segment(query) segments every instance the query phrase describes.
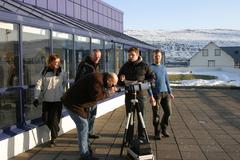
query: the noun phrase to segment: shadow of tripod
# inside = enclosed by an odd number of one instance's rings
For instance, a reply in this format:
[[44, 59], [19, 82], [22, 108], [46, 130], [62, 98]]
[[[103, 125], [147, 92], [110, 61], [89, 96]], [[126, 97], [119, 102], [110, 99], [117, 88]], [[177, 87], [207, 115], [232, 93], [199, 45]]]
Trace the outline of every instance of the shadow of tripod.
[[[124, 146], [130, 147], [128, 146], [134, 146], [134, 114], [136, 109], [136, 111], [142, 126], [144, 137], [145, 135], [146, 140], [144, 143], [148, 143], [149, 145], [150, 146], [148, 134], [147, 134], [145, 125], [142, 113], [140, 107], [139, 102], [137, 98], [137, 91], [140, 90], [141, 90], [141, 84], [137, 84], [140, 86], [136, 87], [136, 85], [131, 85], [127, 87], [126, 91], [128, 91], [125, 93], [130, 93], [131, 97], [129, 110], [127, 114], [127, 117], [125, 129], [122, 144], [120, 154], [121, 157], [123, 152]], [[140, 141], [139, 139], [138, 141]], [[143, 141], [141, 142], [143, 143]]]

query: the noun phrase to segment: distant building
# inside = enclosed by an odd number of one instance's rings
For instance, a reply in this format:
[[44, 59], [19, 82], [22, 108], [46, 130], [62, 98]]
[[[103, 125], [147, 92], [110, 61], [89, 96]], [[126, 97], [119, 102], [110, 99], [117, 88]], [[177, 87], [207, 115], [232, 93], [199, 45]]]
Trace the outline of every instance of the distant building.
[[210, 42], [197, 53], [190, 59], [190, 67], [198, 67], [217, 68], [240, 68], [240, 46], [232, 47], [221, 47], [217, 46], [214, 42]]

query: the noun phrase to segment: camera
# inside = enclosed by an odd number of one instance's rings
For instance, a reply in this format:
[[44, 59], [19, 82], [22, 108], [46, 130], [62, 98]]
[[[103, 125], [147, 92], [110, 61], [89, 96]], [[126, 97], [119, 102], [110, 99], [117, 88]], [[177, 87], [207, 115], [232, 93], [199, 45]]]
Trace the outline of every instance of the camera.
[[135, 82], [128, 84], [124, 84], [126, 85], [125, 88], [125, 92], [128, 93], [133, 93], [137, 91], [140, 91], [150, 89], [152, 85], [151, 82], [143, 82], [145, 83], [139, 82]]

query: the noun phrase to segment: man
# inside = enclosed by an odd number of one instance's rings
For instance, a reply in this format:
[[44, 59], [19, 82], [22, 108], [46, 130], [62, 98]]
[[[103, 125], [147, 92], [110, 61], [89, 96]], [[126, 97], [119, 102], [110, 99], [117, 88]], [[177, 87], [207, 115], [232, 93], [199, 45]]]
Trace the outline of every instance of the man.
[[[89, 54], [91, 55], [87, 56], [85, 60], [81, 62], [80, 63], [78, 67], [76, 76], [75, 81], [75, 82], [79, 80], [81, 78], [90, 73], [95, 72], [99, 72], [99, 62], [101, 58], [101, 51], [99, 49], [95, 49]], [[99, 135], [97, 135], [93, 134], [93, 128], [97, 111], [97, 107], [95, 106], [91, 106], [93, 107], [89, 108], [89, 115], [88, 119], [89, 127], [89, 138], [99, 138]]]
[[97, 101], [102, 100], [108, 97], [110, 93], [114, 93], [116, 90], [116, 85], [118, 81], [118, 76], [114, 73], [103, 73], [95, 72], [87, 75], [82, 78], [72, 85], [62, 97], [62, 101], [64, 105], [67, 109], [71, 118], [75, 122], [77, 130], [78, 141], [80, 154], [80, 160], [92, 160], [97, 159], [92, 156], [91, 148], [89, 148], [88, 129], [88, 122], [87, 118], [88, 118], [89, 107], [96, 105]]
[[[126, 85], [125, 82], [127, 81], [131, 81], [144, 82], [145, 80], [149, 81], [153, 81], [154, 79], [154, 74], [151, 69], [150, 66], [143, 62], [142, 58], [139, 53], [139, 49], [134, 47], [133, 47], [128, 50], [128, 60], [120, 69], [118, 76], [120, 80], [119, 85]], [[144, 115], [144, 91], [138, 91], [137, 93], [137, 97], [140, 108], [142, 115]], [[126, 93], [125, 98], [126, 112], [127, 114], [132, 111], [131, 110], [131, 93]], [[146, 140], [146, 137], [145, 137], [143, 128], [141, 124], [140, 118], [138, 115], [138, 138], [142, 140]], [[154, 98], [150, 90], [149, 94], [150, 98], [150, 103], [151, 103], [155, 102]]]
[[[151, 66], [152, 69], [156, 76], [155, 84], [153, 88], [152, 89], [154, 97], [156, 101], [156, 105], [152, 106], [153, 116], [153, 123], [154, 127], [155, 139], [161, 140], [160, 132], [161, 133], [166, 137], [169, 137], [169, 133], [167, 131], [168, 124], [169, 118], [172, 112], [171, 105], [171, 99], [174, 99], [174, 96], [170, 87], [167, 72], [165, 66], [161, 64], [162, 54], [160, 50], [155, 50], [154, 52], [153, 59], [154, 57], [154, 62]], [[160, 118], [159, 109], [160, 105], [162, 106], [164, 113], [160, 124]]]

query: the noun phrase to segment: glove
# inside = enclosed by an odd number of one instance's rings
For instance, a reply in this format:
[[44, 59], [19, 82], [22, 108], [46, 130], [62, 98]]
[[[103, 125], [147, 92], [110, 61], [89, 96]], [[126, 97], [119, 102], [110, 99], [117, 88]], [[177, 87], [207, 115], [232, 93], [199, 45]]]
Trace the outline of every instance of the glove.
[[36, 99], [33, 101], [33, 105], [36, 107], [38, 107], [39, 103], [39, 101], [40, 100]]

